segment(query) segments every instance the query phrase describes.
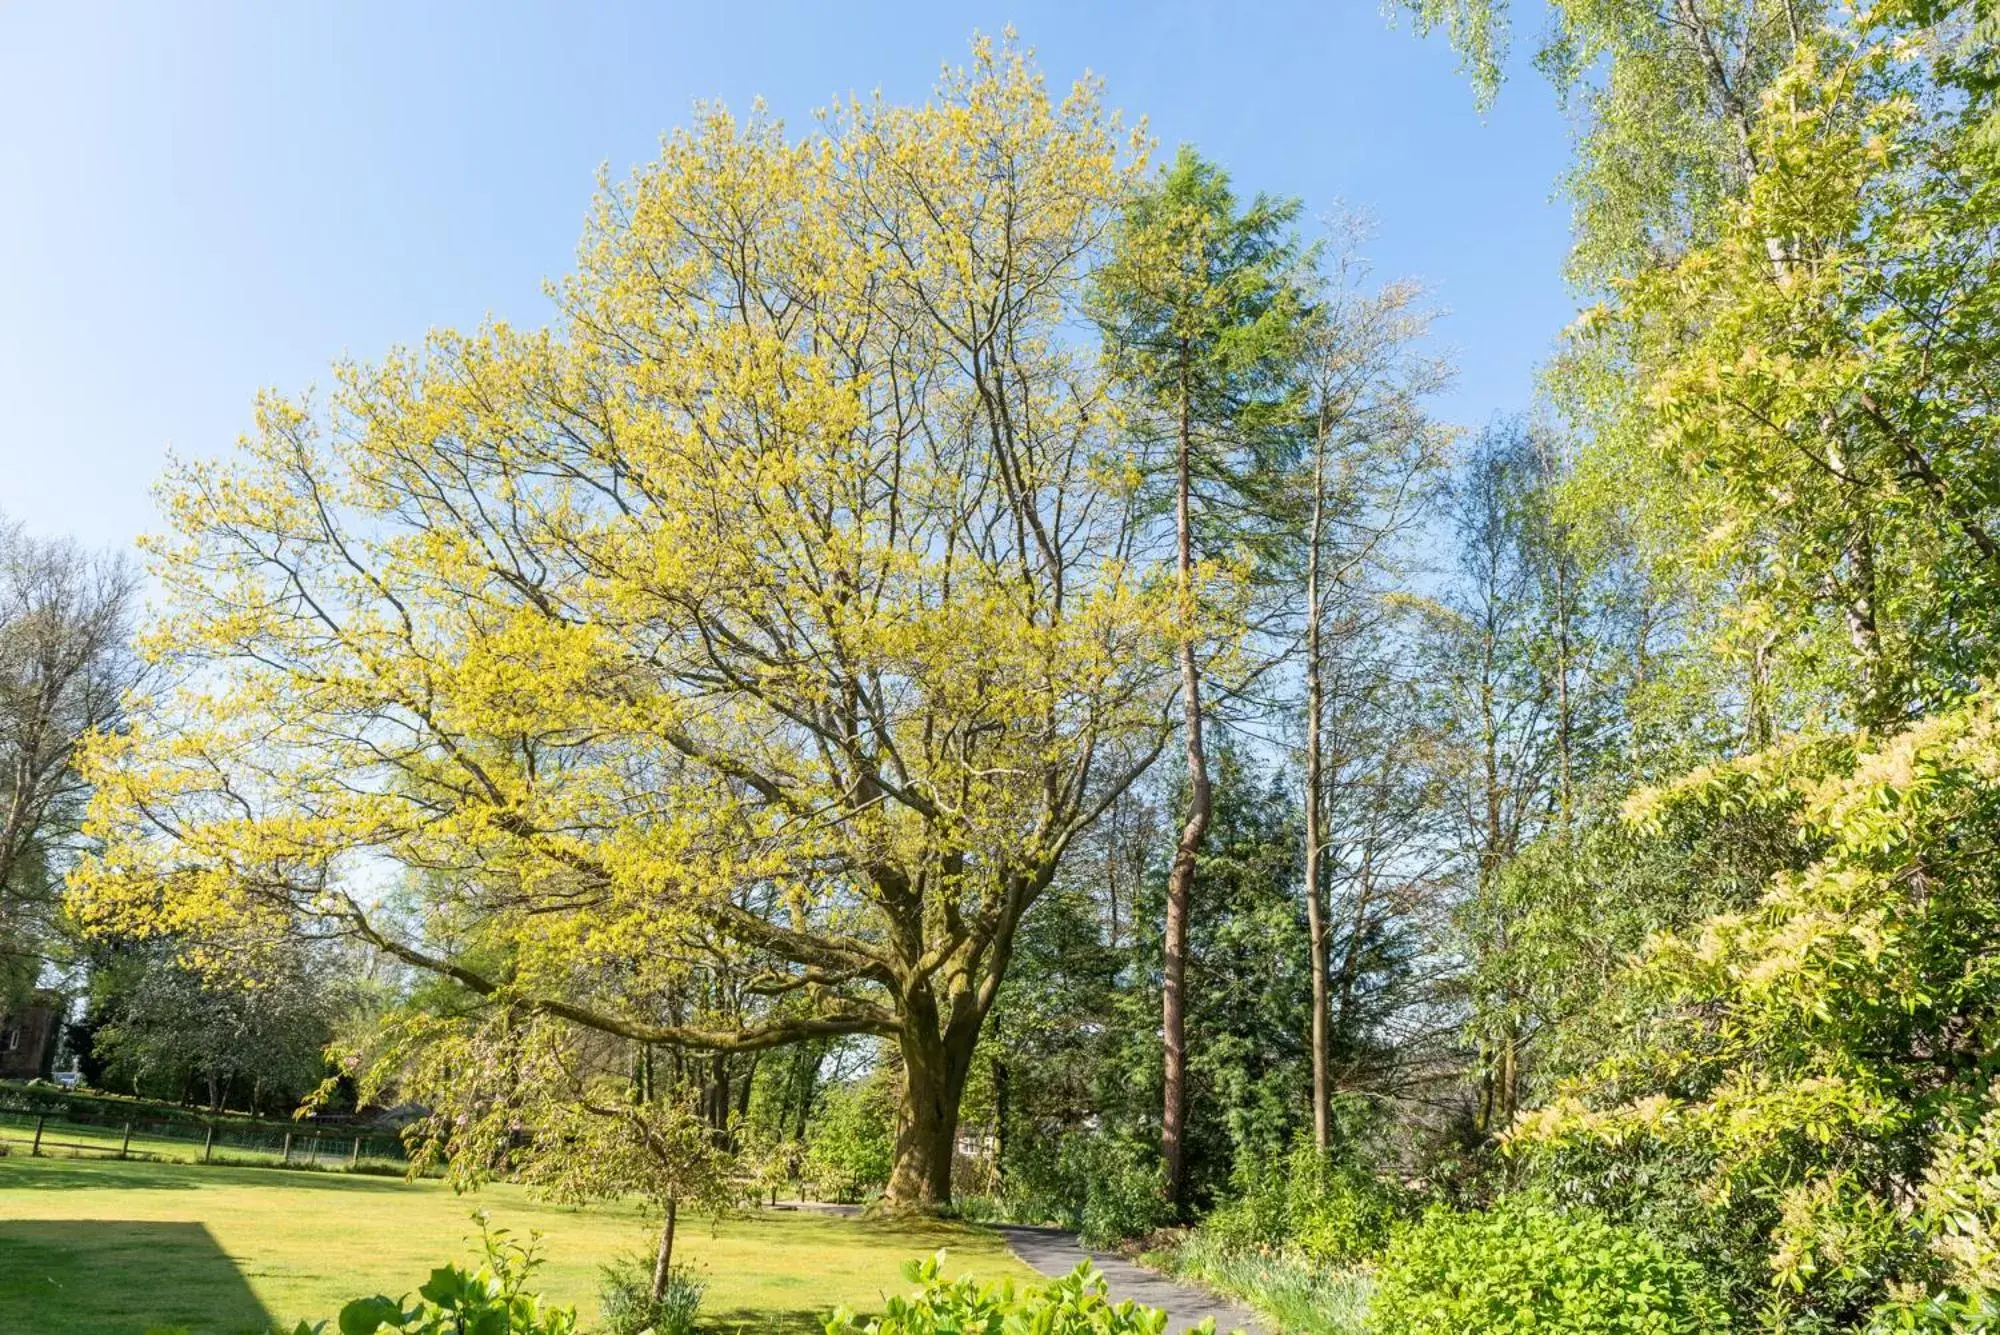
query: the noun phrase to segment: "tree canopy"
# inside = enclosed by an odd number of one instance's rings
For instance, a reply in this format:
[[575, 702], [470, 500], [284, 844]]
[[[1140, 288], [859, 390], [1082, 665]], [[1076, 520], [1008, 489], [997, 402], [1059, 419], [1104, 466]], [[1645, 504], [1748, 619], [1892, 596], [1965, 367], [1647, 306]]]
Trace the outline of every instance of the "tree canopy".
[[[856, 1033], [894, 1039], [908, 1076], [893, 1193], [911, 1202], [947, 1199], [951, 1134], [975, 1039], [1007, 969], [1018, 924], [1076, 841], [1165, 741], [1161, 644], [1173, 628], [1172, 596], [1144, 561], [1151, 538], [1136, 485], [1107, 449], [1112, 416], [1093, 354], [1066, 337], [1088, 266], [1138, 165], [1089, 83], [1055, 99], [1018, 51], [983, 43], [926, 107], [851, 102], [800, 139], [769, 119], [712, 113], [597, 204], [575, 275], [559, 285], [562, 330], [443, 333], [376, 366], [346, 365], [325, 404], [267, 398], [238, 458], [179, 466], [163, 489], [172, 531], [154, 544], [169, 604], [144, 641], [174, 683], [91, 759], [103, 849], [81, 879], [80, 911], [97, 926], [214, 934], [226, 925], [322, 924], [497, 1001], [631, 1040], [733, 1050]], [[422, 907], [399, 915], [361, 887], [384, 864], [427, 873]], [[698, 981], [728, 978], [731, 1003], [678, 1009]]]

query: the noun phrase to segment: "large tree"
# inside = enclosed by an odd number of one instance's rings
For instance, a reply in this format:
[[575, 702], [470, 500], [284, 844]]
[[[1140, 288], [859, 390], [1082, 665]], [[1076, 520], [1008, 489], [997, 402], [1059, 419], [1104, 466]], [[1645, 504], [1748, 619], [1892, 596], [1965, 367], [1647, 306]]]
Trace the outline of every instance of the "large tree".
[[[267, 399], [235, 456], [177, 467], [164, 488], [172, 532], [154, 547], [166, 608], [144, 640], [180, 681], [92, 758], [105, 851], [80, 877], [79, 911], [98, 928], [202, 933], [249, 919], [349, 934], [512, 1012], [678, 1050], [743, 1051], [841, 1035], [879, 1035], [897, 1046], [903, 1078], [890, 1200], [911, 1207], [946, 1203], [958, 1111], [978, 1034], [1006, 974], [1019, 927], [1077, 839], [1150, 762], [1166, 738], [1173, 589], [1149, 575], [1148, 514], [1115, 449], [1095, 357], [1072, 344], [1084, 276], [1137, 171], [1090, 83], [1054, 100], [1023, 56], [982, 42], [925, 107], [850, 103], [804, 139], [715, 110], [597, 205], [555, 331], [442, 334], [377, 366], [345, 366], [327, 404]], [[368, 892], [394, 863], [430, 872], [421, 912], [392, 913]], [[696, 975], [727, 973], [738, 1003], [723, 1013], [658, 1006]]]
[[17, 989], [33, 985], [49, 950], [62, 876], [74, 853], [88, 789], [75, 764], [78, 745], [90, 732], [113, 725], [136, 672], [128, 644], [136, 575], [127, 561], [90, 554], [72, 542], [34, 538], [0, 516], [0, 1009]]
[[1276, 480], [1298, 429], [1297, 359], [1307, 299], [1293, 224], [1299, 205], [1262, 196], [1240, 205], [1225, 173], [1185, 146], [1155, 182], [1129, 205], [1117, 231], [1112, 259], [1096, 276], [1095, 309], [1119, 381], [1135, 445], [1162, 484], [1154, 489], [1173, 514], [1175, 587], [1180, 604], [1178, 652], [1188, 800], [1168, 880], [1163, 986], [1164, 1090], [1162, 1153], [1169, 1197], [1181, 1202], [1187, 1079], [1186, 982], [1188, 923], [1199, 855], [1213, 815], [1213, 791], [1204, 732], [1203, 666], [1216, 651], [1198, 607], [1256, 562], [1283, 520]]

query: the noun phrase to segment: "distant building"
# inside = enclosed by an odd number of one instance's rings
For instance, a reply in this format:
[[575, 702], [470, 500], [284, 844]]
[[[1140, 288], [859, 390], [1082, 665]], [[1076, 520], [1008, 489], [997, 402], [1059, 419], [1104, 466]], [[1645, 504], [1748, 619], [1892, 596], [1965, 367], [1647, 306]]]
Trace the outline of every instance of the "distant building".
[[60, 998], [50, 992], [38, 991], [32, 994], [27, 1004], [10, 1013], [0, 1013], [0, 1079], [26, 1080], [51, 1077], [63, 1015]]

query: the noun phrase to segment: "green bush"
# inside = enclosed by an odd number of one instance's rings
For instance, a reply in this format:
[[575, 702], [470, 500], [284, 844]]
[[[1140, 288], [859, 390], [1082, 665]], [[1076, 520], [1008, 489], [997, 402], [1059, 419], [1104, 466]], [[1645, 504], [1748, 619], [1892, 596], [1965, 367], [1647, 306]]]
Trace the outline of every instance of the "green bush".
[[1102, 1247], [1147, 1234], [1169, 1221], [1156, 1146], [1127, 1143], [1099, 1133], [1061, 1136], [1011, 1153], [1004, 1213], [1015, 1220], [1052, 1222], [1079, 1232], [1088, 1246]]
[[1407, 1193], [1355, 1163], [1343, 1161], [1303, 1141], [1285, 1156], [1260, 1161], [1246, 1160], [1236, 1172], [1238, 1195], [1213, 1211], [1203, 1223], [1202, 1231], [1226, 1247], [1244, 1250], [1267, 1248], [1296, 1253], [1323, 1265], [1344, 1265], [1374, 1254], [1386, 1243], [1394, 1226], [1409, 1210]]
[[894, 1090], [892, 1082], [880, 1072], [862, 1081], [828, 1088], [807, 1133], [805, 1167], [806, 1176], [818, 1190], [841, 1199], [856, 1199], [886, 1184], [893, 1165]]
[[1126, 1239], [1143, 1236], [1169, 1221], [1163, 1177], [1156, 1161], [1137, 1164], [1118, 1159], [1107, 1159], [1088, 1181], [1079, 1227], [1079, 1235], [1087, 1247], [1111, 1247]]
[[599, 1294], [599, 1307], [608, 1335], [691, 1335], [706, 1286], [690, 1266], [671, 1266], [661, 1297], [653, 1297], [651, 1263], [642, 1258], [629, 1258], [603, 1268]]
[[1729, 1320], [1700, 1269], [1645, 1235], [1585, 1212], [1557, 1213], [1535, 1205], [1505, 1204], [1487, 1212], [1456, 1213], [1437, 1206], [1395, 1236], [1382, 1261], [1370, 1310], [1369, 1329], [1376, 1335], [1606, 1335], [1691, 1335], [1728, 1330]]
[[[885, 1315], [864, 1322], [845, 1309], [836, 1311], [824, 1324], [825, 1335], [995, 1335], [999, 1332], [1032, 1332], [1036, 1335], [1162, 1335], [1169, 1320], [1165, 1311], [1109, 1300], [1103, 1280], [1086, 1261], [1062, 1279], [1016, 1291], [1011, 1281], [980, 1283], [968, 1277], [949, 1282], [941, 1276], [945, 1253], [930, 1258], [905, 1264], [904, 1275], [919, 1288], [910, 1298], [890, 1297]], [[1213, 1333], [1211, 1319], [1196, 1329]]]
[[534, 1234], [526, 1245], [510, 1242], [507, 1230], [489, 1228], [483, 1213], [473, 1216], [481, 1226], [484, 1263], [475, 1270], [449, 1265], [435, 1269], [411, 1301], [409, 1294], [398, 1300], [381, 1295], [354, 1300], [343, 1307], [336, 1323], [340, 1335], [572, 1335], [578, 1330], [574, 1309], [543, 1304], [538, 1296], [525, 1292], [525, 1284], [540, 1263]]

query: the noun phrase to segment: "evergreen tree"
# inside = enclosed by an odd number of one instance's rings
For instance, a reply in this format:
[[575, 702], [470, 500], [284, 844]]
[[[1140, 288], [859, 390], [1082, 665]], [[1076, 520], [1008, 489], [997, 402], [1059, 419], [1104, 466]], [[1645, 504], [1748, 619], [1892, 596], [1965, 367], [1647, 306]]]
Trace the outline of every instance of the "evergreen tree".
[[1295, 444], [1299, 420], [1296, 369], [1307, 296], [1301, 282], [1299, 246], [1291, 230], [1300, 206], [1259, 196], [1240, 206], [1226, 174], [1185, 146], [1153, 185], [1132, 201], [1114, 235], [1113, 257], [1095, 277], [1094, 306], [1112, 365], [1125, 392], [1131, 443], [1143, 466], [1160, 479], [1173, 515], [1174, 570], [1180, 603], [1179, 661], [1188, 798], [1168, 880], [1162, 1001], [1165, 1056], [1161, 1147], [1169, 1198], [1183, 1202], [1188, 1063], [1186, 986], [1188, 923], [1199, 858], [1213, 815], [1213, 786], [1204, 732], [1203, 670], [1214, 646], [1206, 642], [1198, 607], [1221, 594], [1225, 570], [1239, 578], [1274, 546], [1280, 466]]

